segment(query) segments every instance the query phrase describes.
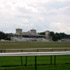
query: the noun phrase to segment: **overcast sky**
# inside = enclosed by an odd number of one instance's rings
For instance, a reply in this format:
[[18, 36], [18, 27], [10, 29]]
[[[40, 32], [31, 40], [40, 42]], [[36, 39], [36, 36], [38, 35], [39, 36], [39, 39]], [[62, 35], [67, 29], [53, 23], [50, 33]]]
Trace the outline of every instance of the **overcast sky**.
[[15, 32], [15, 29], [17, 28], [21, 28], [24, 30], [22, 31], [27, 31], [31, 29], [35, 29], [39, 32], [45, 31], [47, 30], [57, 32], [64, 32], [70, 34], [70, 0], [0, 0], [0, 31], [7, 32], [7, 33], [11, 32], [9, 33]]

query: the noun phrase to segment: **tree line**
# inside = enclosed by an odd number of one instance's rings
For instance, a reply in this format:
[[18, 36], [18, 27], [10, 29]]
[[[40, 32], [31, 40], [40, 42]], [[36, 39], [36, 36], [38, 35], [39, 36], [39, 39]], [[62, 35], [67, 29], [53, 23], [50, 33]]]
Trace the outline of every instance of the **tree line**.
[[[50, 38], [51, 37], [53, 41], [55, 41], [63, 39], [70, 39], [70, 35], [63, 33], [55, 33], [52, 31], [50, 32], [49, 33]], [[45, 35], [45, 32], [40, 32], [42, 33], [38, 33], [41, 35]]]
[[63, 39], [70, 39], [70, 35], [63, 33], [58, 33], [50, 32], [50, 36], [52, 36], [52, 40], [55, 41]]
[[0, 32], [0, 41], [2, 39], [6, 40], [10, 40], [10, 38], [8, 38], [9, 34], [2, 32]]

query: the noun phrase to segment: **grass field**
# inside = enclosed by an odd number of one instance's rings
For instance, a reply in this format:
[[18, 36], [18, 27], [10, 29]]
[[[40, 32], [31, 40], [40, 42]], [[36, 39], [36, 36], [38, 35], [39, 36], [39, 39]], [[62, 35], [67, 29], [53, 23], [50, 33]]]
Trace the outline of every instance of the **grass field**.
[[[19, 57], [0, 57], [0, 66], [21, 66], [21, 61], [21, 57], [17, 56]], [[37, 56], [37, 64], [40, 65], [51, 65], [51, 61], [49, 60], [51, 60], [50, 56]], [[60, 64], [58, 65], [65, 64], [70, 64], [70, 56], [68, 55], [64, 56], [56, 56], [56, 63], [57, 65]], [[27, 65], [30, 66], [34, 65], [35, 63], [35, 57], [33, 56], [28, 56], [27, 59]], [[22, 65], [26, 65], [26, 61], [25, 63], [26, 59], [26, 56], [24, 56], [22, 57], [23, 61], [22, 60], [23, 64]], [[52, 58], [52, 65], [54, 65], [54, 55]]]
[[48, 43], [50, 42], [46, 43], [48, 42], [0, 42], [0, 49], [16, 49], [29, 48], [47, 48], [51, 47], [49, 48], [56, 47], [70, 47], [70, 43], [62, 43], [52, 42]]
[[[38, 70], [69, 70], [70, 68], [70, 56], [56, 56], [56, 64], [54, 67], [54, 55], [52, 58], [52, 63], [51, 65], [51, 60], [50, 56], [38, 56], [37, 58]], [[34, 68], [35, 62], [35, 57], [27, 57], [27, 68], [26, 65], [25, 67], [26, 63], [25, 60], [26, 62], [26, 57], [23, 57], [23, 63], [22, 61], [23, 65], [21, 67], [21, 57], [0, 57], [0, 70], [34, 70], [35, 66]], [[55, 42], [57, 43], [53, 42], [49, 43], [43, 42], [0, 42], [0, 49], [17, 49], [32, 48], [46, 48], [61, 47], [70, 47], [70, 43], [59, 43]]]
[[[57, 66], [39, 66], [38, 65], [37, 70], [70, 70], [70, 65], [57, 65], [59, 66], [55, 65]], [[36, 67], [23, 67], [25, 66], [21, 67], [23, 66], [19, 66], [17, 67], [4, 67], [0, 69], [1, 70], [36, 70], [34, 68]]]
[[[28, 56], [27, 59], [27, 68], [26, 65], [26, 57], [24, 56], [23, 58], [22, 56], [23, 60], [23, 64], [21, 65], [21, 57], [0, 57], [0, 67], [1, 65], [0, 70], [34, 70], [35, 66], [34, 67], [35, 63], [35, 57], [33, 56]], [[39, 70], [47, 70], [45, 69], [54, 70], [67, 70], [67, 68], [70, 69], [70, 56], [68, 55], [64, 56], [56, 56], [56, 64], [54, 67], [54, 56], [52, 56], [52, 65], [51, 63], [50, 59], [51, 60], [50, 56], [38, 56], [37, 59], [37, 63], [38, 67], [37, 65], [38, 69]]]

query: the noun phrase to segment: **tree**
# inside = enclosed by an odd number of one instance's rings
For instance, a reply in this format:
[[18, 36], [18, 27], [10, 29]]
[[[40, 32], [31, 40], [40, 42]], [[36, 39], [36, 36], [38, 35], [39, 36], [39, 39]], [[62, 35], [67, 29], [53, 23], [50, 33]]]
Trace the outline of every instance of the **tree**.
[[[66, 39], [64, 38], [68, 39], [66, 38], [70, 39], [70, 35], [63, 33], [54, 33], [52, 30], [50, 33], [50, 37], [51, 37], [53, 41], [61, 40], [62, 39]], [[45, 32], [40, 32], [42, 33], [38, 33], [41, 35], [45, 35]]]
[[1, 32], [0, 33], [0, 40], [3, 39], [5, 39], [7, 36], [5, 33]]
[[41, 35], [45, 35], [45, 32], [40, 32], [42, 33], [38, 33]]

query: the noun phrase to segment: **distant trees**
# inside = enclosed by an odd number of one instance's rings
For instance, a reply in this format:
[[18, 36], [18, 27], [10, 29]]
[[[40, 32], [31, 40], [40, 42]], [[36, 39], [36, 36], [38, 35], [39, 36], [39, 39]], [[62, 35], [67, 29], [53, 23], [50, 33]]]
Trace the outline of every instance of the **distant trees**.
[[1, 32], [0, 33], [0, 40], [3, 39], [5, 39], [7, 36], [5, 33]]
[[0, 32], [0, 41], [2, 39], [6, 40], [10, 40], [8, 37], [9, 34], [3, 33], [5, 32]]
[[45, 35], [45, 32], [41, 32], [38, 34], [42, 35]]
[[[55, 41], [66, 38], [70, 39], [70, 35], [68, 35], [64, 33], [58, 33], [50, 32], [50, 35], [48, 36], [52, 37], [52, 40]], [[42, 33], [38, 33], [41, 35], [45, 35], [45, 32], [40, 32]]]
[[52, 36], [52, 40], [55, 41], [62, 39], [66, 39], [65, 38], [67, 39], [68, 38], [69, 40], [70, 36], [70, 35], [68, 35], [64, 33], [56, 33]]
[[51, 32], [50, 31], [50, 35], [51, 37], [52, 35], [52, 40], [55, 41], [66, 38], [68, 38], [69, 40], [70, 36], [70, 35], [68, 35], [64, 33], [55, 33], [53, 32], [51, 36]]

